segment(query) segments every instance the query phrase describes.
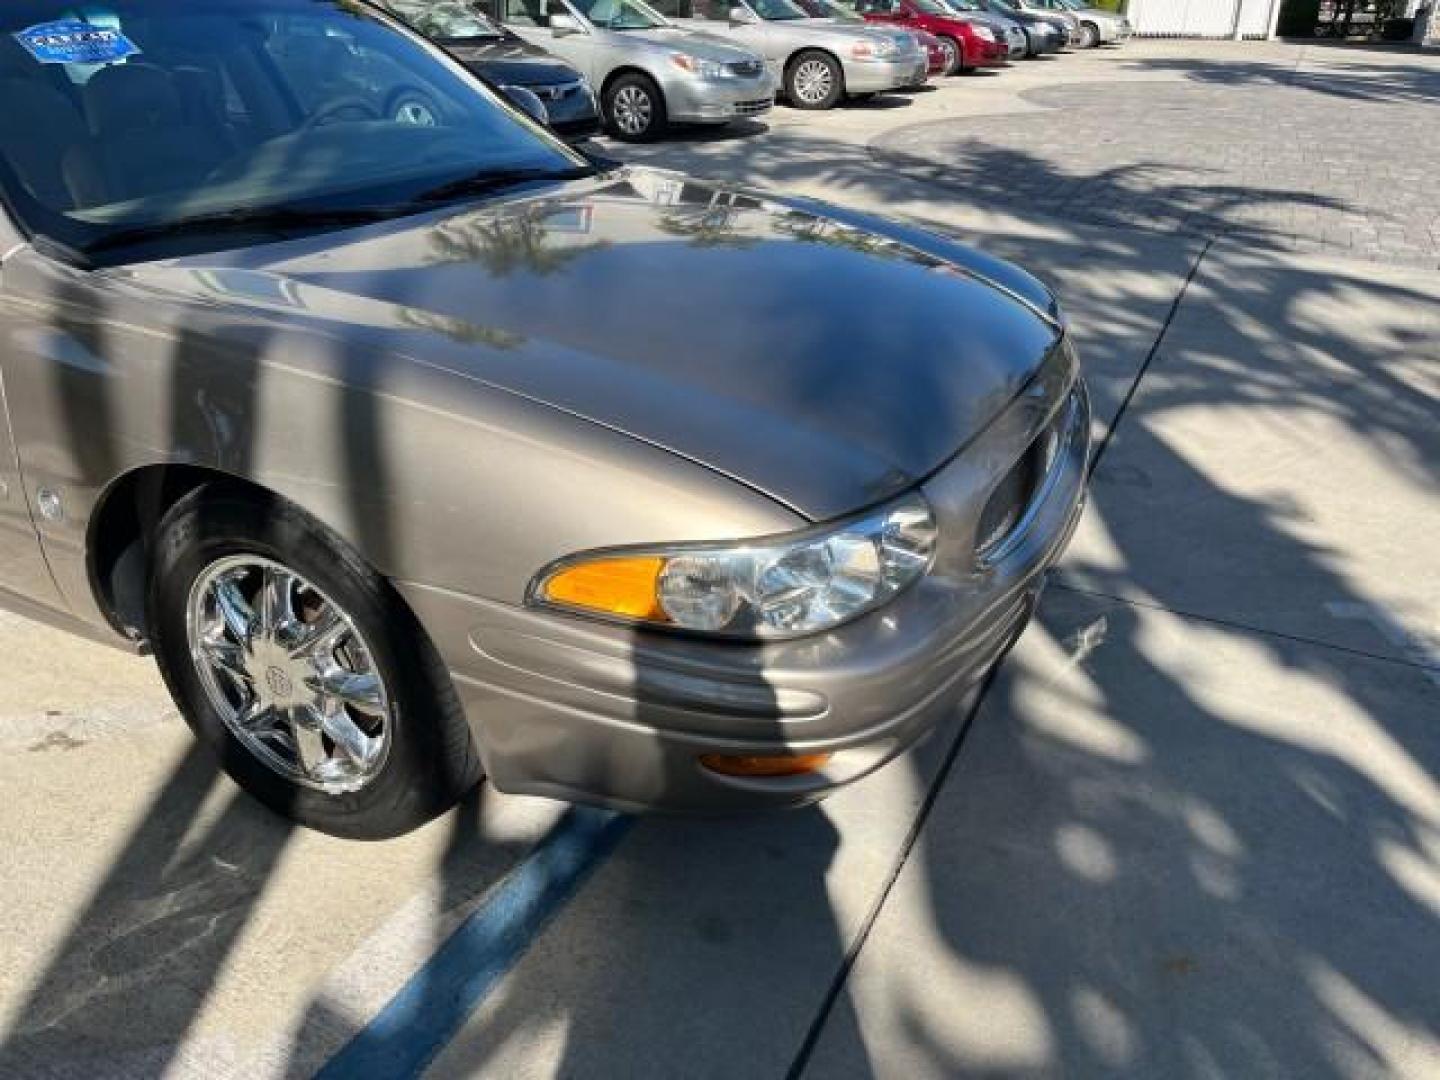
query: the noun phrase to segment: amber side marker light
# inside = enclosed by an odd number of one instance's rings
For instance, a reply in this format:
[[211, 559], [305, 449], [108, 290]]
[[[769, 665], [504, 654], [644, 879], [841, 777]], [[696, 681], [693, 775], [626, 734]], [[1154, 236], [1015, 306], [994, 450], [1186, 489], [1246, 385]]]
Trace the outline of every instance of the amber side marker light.
[[804, 774], [819, 770], [829, 762], [833, 755], [828, 753], [801, 755], [731, 755], [709, 754], [701, 756], [700, 761], [707, 769], [726, 775], [742, 777], [780, 777]]
[[657, 557], [614, 557], [578, 564], [555, 573], [544, 583], [543, 594], [547, 600], [585, 609], [640, 619], [668, 622], [669, 618], [658, 602], [657, 582], [665, 561]]

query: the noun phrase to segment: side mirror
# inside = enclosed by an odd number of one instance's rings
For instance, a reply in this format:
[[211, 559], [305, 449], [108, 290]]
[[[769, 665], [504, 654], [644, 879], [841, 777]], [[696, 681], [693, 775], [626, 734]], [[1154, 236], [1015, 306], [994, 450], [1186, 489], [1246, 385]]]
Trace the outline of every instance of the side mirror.
[[574, 16], [567, 13], [550, 15], [549, 25], [554, 37], [561, 37], [584, 33], [583, 29]]
[[524, 87], [511, 85], [503, 85], [500, 90], [510, 103], [537, 123], [548, 128], [550, 122], [547, 107], [534, 92]]
[[756, 15], [746, 7], [737, 5], [729, 8], [728, 18], [731, 24], [755, 24], [758, 20]]

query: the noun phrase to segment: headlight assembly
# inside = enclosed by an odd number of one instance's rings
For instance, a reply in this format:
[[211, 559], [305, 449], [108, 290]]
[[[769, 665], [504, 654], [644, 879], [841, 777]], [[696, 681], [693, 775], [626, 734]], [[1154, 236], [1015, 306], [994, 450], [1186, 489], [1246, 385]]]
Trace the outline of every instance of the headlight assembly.
[[670, 56], [672, 63], [688, 73], [703, 79], [718, 79], [727, 77], [730, 73], [723, 63], [683, 53], [677, 53]]
[[566, 558], [538, 573], [529, 590], [530, 603], [650, 625], [739, 638], [766, 639], [795, 637], [825, 630], [879, 607], [928, 571], [938, 535], [932, 511], [921, 494], [913, 493], [868, 515], [786, 536], [724, 544], [675, 545], [594, 552]]
[[851, 51], [854, 58], [859, 60], [887, 58], [896, 55], [899, 50], [896, 42], [888, 38], [879, 38], [873, 41], [859, 41], [854, 44]]

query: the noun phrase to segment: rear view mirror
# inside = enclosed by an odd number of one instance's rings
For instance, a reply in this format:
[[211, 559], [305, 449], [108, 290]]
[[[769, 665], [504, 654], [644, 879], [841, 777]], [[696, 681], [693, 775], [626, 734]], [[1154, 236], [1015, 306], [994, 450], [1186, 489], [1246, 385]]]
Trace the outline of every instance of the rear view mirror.
[[547, 108], [538, 96], [532, 91], [524, 87], [510, 85], [506, 85], [501, 88], [504, 95], [509, 102], [531, 119], [543, 126], [549, 127], [549, 117]]
[[567, 13], [550, 15], [549, 25], [553, 35], [559, 37], [582, 33], [582, 27], [573, 15]]

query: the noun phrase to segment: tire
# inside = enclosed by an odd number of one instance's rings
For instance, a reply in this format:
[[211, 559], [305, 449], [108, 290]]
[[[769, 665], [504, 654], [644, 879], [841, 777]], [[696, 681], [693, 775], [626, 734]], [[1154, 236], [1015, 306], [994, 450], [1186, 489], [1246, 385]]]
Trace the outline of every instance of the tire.
[[792, 107], [804, 110], [821, 111], [833, 108], [845, 95], [843, 71], [835, 57], [818, 50], [804, 50], [793, 56], [785, 71], [784, 86], [787, 101]]
[[1029, 29], [1022, 28], [1026, 44], [1026, 51], [1023, 59], [1033, 59], [1039, 56], [1040, 52], [1036, 44], [1035, 39]]
[[1076, 44], [1078, 48], [1085, 49], [1095, 48], [1099, 43], [1100, 37], [1098, 28], [1092, 23], [1082, 23], [1079, 29], [1079, 36]]
[[396, 92], [389, 101], [386, 112], [387, 117], [399, 123], [404, 123], [425, 127], [433, 127], [438, 125], [441, 113], [438, 107], [430, 96], [418, 90], [406, 88]]
[[956, 39], [948, 35], [939, 35], [941, 46], [947, 55], [947, 63], [941, 74], [945, 76], [952, 76], [965, 70], [965, 59], [963, 45]]
[[668, 119], [663, 95], [653, 80], [642, 74], [634, 73], [620, 76], [607, 86], [603, 95], [603, 113], [607, 129], [617, 139], [634, 142], [650, 142], [662, 137], [668, 127]]
[[[380, 839], [404, 834], [449, 809], [477, 784], [483, 774], [470, 731], [440, 656], [400, 597], [343, 539], [291, 503], [225, 485], [206, 485], [179, 500], [157, 527], [146, 603], [151, 641], [160, 670], [180, 710], [200, 740], [213, 749], [226, 772], [248, 793], [277, 813], [310, 828], [345, 838]], [[280, 594], [292, 618], [267, 620], [259, 591], [250, 592], [244, 608], [219, 603], [220, 595], [243, 598], [249, 585], [283, 580], [286, 573], [294, 576]], [[316, 701], [321, 678], [342, 689], [323, 695], [323, 709], [297, 703], [301, 698]], [[245, 648], [223, 611], [235, 613], [240, 624], [249, 628]], [[326, 645], [288, 651], [308, 634]], [[259, 708], [282, 693], [292, 706]], [[258, 629], [268, 623], [282, 627], [272, 635]], [[362, 751], [350, 753], [331, 733]], [[201, 658], [225, 654], [226, 663]]]

